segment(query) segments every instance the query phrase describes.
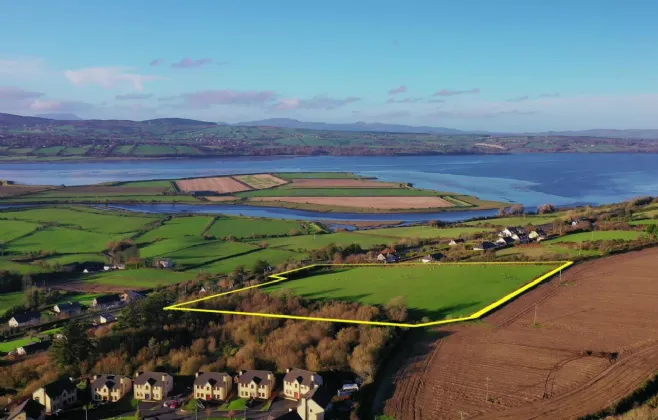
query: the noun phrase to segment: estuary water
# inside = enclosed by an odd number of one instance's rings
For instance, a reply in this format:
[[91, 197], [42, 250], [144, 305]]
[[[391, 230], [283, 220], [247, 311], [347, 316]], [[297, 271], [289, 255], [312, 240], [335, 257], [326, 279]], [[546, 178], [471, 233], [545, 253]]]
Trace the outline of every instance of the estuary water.
[[[261, 157], [111, 161], [98, 162], [0, 163], [0, 178], [30, 184], [78, 185], [114, 181], [173, 178], [276, 171], [280, 172], [313, 171], [348, 171], [389, 181], [411, 182], [417, 187], [474, 195], [484, 199], [521, 203], [530, 208], [547, 203], [558, 205], [601, 204], [622, 201], [641, 195], [658, 195], [658, 154], [521, 154], [513, 155], [415, 156], [377, 157]], [[233, 212], [256, 216], [275, 217], [291, 216], [318, 219], [320, 214], [281, 209], [239, 208], [232, 206], [204, 206], [196, 210], [177, 205], [178, 211]], [[405, 220], [456, 219], [456, 211], [437, 215], [425, 214], [412, 213], [405, 216]], [[392, 215], [360, 215], [349, 220], [378, 220]], [[125, 206], [139, 208], [143, 211], [158, 211], [163, 208], [156, 206]], [[325, 215], [332, 220], [348, 220], [337, 213]], [[399, 214], [385, 220], [401, 220]], [[488, 214], [470, 215], [479, 218]]]

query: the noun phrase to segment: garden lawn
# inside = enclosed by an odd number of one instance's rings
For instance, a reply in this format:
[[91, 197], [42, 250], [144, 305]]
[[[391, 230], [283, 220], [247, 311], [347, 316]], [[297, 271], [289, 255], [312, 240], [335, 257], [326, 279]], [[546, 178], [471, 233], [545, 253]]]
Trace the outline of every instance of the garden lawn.
[[87, 294], [68, 295], [57, 301], [55, 304], [59, 304], [64, 303], [71, 302], [90, 303], [94, 298], [104, 295], [100, 293], [89, 293]]
[[119, 286], [125, 286], [128, 288], [153, 288], [162, 285], [168, 285], [190, 280], [194, 279], [194, 275], [189, 273], [184, 273], [161, 269], [152, 269], [145, 268], [141, 269], [136, 269], [118, 270], [89, 275], [83, 278], [83, 281], [88, 284]]
[[359, 197], [388, 196], [392, 197], [409, 196], [436, 196], [440, 195], [436, 191], [406, 188], [307, 188], [303, 188], [297, 189], [284, 186], [283, 188], [277, 188], [240, 192], [233, 195], [244, 197]]
[[194, 269], [190, 272], [197, 272], [220, 273], [228, 274], [236, 268], [240, 266], [244, 266], [246, 270], [251, 271], [257, 261], [263, 260], [268, 262], [272, 267], [290, 260], [303, 260], [307, 255], [291, 251], [280, 249], [267, 248], [258, 251], [221, 260]]
[[352, 173], [340, 172], [299, 172], [297, 173], [271, 173], [275, 176], [284, 179], [288, 180], [295, 179], [359, 179], [363, 177], [356, 175]]
[[[16, 220], [0, 220], [0, 245], [5, 242], [10, 241], [16, 238], [24, 235], [35, 230], [39, 225], [34, 223]], [[0, 217], [4, 217], [6, 215], [4, 213], [0, 213]]]
[[377, 245], [385, 245], [396, 242], [400, 239], [396, 237], [388, 237], [376, 235], [367, 235], [357, 232], [341, 232], [330, 234], [304, 235], [291, 237], [277, 238], [270, 238], [266, 240], [270, 248], [285, 249], [301, 252], [322, 248], [332, 243], [341, 246], [346, 246], [352, 244], [358, 244], [364, 249], [369, 249]]
[[275, 236], [288, 235], [293, 229], [299, 232], [303, 232], [303, 227], [298, 221], [290, 220], [265, 219], [247, 218], [219, 218], [213, 224], [207, 233], [218, 238], [222, 238], [232, 235], [238, 238], [247, 238], [256, 235]]
[[[135, 215], [111, 211], [104, 213], [97, 212], [78, 207], [51, 207], [45, 208], [23, 209], [19, 211], [13, 211], [0, 213], [4, 217], [9, 217], [37, 223], [57, 223], [61, 225], [74, 226], [87, 230], [102, 233], [113, 233], [134, 232], [144, 228], [145, 226], [158, 220], [158, 217]], [[0, 226], [3, 222], [4, 221], [0, 221]]]
[[394, 297], [405, 296], [409, 311], [409, 319], [418, 321], [424, 316], [437, 320], [467, 316], [483, 308], [556, 267], [555, 265], [440, 265], [436, 264], [406, 265], [390, 265], [341, 268], [317, 273], [308, 277], [291, 280], [267, 287], [266, 291], [290, 290], [304, 298], [320, 300], [335, 300], [354, 301], [366, 304], [385, 305]]
[[354, 232], [359, 234], [403, 238], [454, 238], [463, 235], [481, 232], [492, 231], [488, 228], [472, 227], [440, 228], [436, 228], [429, 226], [415, 226], [411, 227], [402, 227], [364, 230]]
[[50, 227], [14, 241], [8, 245], [8, 250], [17, 253], [23, 253], [43, 251], [51, 251], [64, 254], [73, 253], [100, 252], [107, 248], [107, 244], [111, 241], [117, 241], [131, 236], [133, 233], [128, 232], [123, 234], [108, 234], [92, 232], [81, 230], [57, 227]]
[[546, 241], [546, 243], [577, 242], [607, 240], [634, 240], [644, 235], [644, 232], [632, 231], [616, 231], [603, 231], [581, 232], [579, 233], [566, 235], [558, 238]]
[[206, 241], [206, 243], [178, 250], [172, 253], [166, 254], [165, 256], [172, 259], [176, 268], [183, 269], [190, 268], [217, 260], [228, 258], [235, 255], [255, 251], [259, 249], [256, 245], [238, 242], [212, 241]]
[[7, 310], [15, 306], [24, 304], [24, 292], [20, 291], [22, 292], [17, 292], [0, 294], [0, 316], [4, 315]]

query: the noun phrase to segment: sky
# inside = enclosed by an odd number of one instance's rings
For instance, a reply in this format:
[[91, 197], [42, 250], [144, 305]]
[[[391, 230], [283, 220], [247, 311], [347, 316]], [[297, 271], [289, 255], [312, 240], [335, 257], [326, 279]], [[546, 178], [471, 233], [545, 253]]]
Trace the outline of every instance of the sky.
[[343, 123], [361, 121], [447, 127], [470, 130], [509, 131], [658, 128], [658, 24], [658, 2], [652, 0], [625, 2], [606, 0], [497, 1], [287, 0], [134, 0], [92, 1], [0, 0], [0, 112], [19, 114], [73, 113], [82, 118], [143, 120], [164, 117], [178, 117], [228, 123], [274, 118]]

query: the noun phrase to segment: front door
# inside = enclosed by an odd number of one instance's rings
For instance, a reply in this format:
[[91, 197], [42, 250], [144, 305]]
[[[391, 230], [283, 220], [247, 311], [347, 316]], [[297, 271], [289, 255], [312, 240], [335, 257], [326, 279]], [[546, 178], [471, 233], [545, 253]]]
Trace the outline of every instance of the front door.
[[145, 400], [150, 400], [151, 398], [150, 399], [150, 394], [145, 394]]

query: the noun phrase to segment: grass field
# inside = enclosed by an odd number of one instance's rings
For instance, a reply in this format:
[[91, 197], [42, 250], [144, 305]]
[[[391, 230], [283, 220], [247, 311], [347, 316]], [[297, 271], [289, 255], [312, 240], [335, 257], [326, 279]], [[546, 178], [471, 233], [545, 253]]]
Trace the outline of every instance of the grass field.
[[464, 234], [471, 234], [481, 232], [490, 231], [491, 229], [475, 227], [438, 228], [434, 228], [429, 226], [415, 226], [411, 227], [402, 227], [366, 230], [354, 232], [359, 234], [370, 235], [383, 236], [401, 238], [454, 238]]
[[84, 283], [89, 284], [119, 286], [124, 286], [128, 288], [153, 288], [162, 285], [168, 285], [194, 279], [194, 274], [177, 272], [167, 270], [149, 269], [132, 269], [130, 270], [118, 270], [90, 275], [84, 278]]
[[[11, 220], [0, 220], [0, 245], [8, 241], [10, 241], [16, 238], [24, 235], [35, 230], [39, 226], [36, 224], [23, 221]], [[4, 214], [0, 213], [0, 217], [4, 217]]]
[[635, 220], [630, 222], [631, 225], [636, 225], [634, 226], [641, 225], [650, 225], [655, 224], [653, 225], [658, 225], [658, 219], [655, 219], [651, 218], [653, 219], [649, 219]]
[[194, 217], [180, 217], [174, 218], [166, 222], [161, 226], [146, 233], [135, 240], [140, 246], [140, 257], [145, 258], [159, 256], [181, 249], [206, 242], [206, 241], [201, 235], [208, 224], [212, 221], [211, 217], [196, 216]]
[[54, 251], [61, 254], [68, 253], [100, 252], [106, 248], [108, 242], [122, 239], [130, 236], [132, 233], [118, 234], [110, 234], [91, 232], [81, 230], [58, 227], [50, 227], [14, 241], [7, 246], [8, 250], [17, 253], [23, 253], [41, 251]]
[[[24, 346], [33, 342], [39, 341], [39, 337], [26, 337], [19, 339], [0, 343], [0, 351], [7, 353], [12, 351], [20, 347]], [[39, 333], [40, 337], [58, 332], [62, 328], [54, 328], [56, 329], [47, 330]]]
[[6, 258], [0, 259], [0, 271], [3, 270], [23, 274], [33, 274], [46, 272], [46, 270], [38, 266], [27, 263], [20, 263], [8, 260], [6, 256], [4, 257]]
[[405, 296], [411, 320], [418, 320], [426, 315], [432, 320], [448, 319], [469, 315], [557, 267], [552, 265], [449, 265], [424, 264], [422, 265], [388, 265], [335, 268], [302, 278], [287, 281], [265, 288], [269, 292], [289, 290], [307, 299], [352, 301], [376, 305], [385, 305], [394, 297]]
[[534, 226], [552, 223], [552, 222], [560, 217], [559, 213], [537, 216], [527, 216], [509, 217], [505, 217], [483, 220], [468, 222], [465, 224], [476, 226], [486, 224], [490, 224], [494, 226], [521, 226], [534, 225]]
[[277, 177], [288, 180], [295, 179], [358, 179], [363, 178], [352, 173], [340, 172], [299, 172], [295, 173], [272, 173]]
[[143, 187], [162, 188], [173, 189], [171, 181], [165, 180], [153, 180], [151, 181], [141, 181], [125, 182], [117, 183], [117, 186], [128, 187]]
[[[76, 226], [88, 230], [101, 233], [111, 233], [109, 234], [138, 231], [143, 228], [148, 224], [157, 221], [158, 217], [135, 215], [110, 211], [103, 213], [92, 211], [85, 208], [73, 208], [60, 207], [56, 208], [45, 208], [23, 209], [19, 211], [11, 211], [0, 213], [0, 216], [14, 218], [32, 222], [51, 223], [56, 223], [67, 226]], [[0, 224], [5, 224], [1, 220]]]
[[205, 243], [165, 254], [165, 256], [173, 260], [177, 268], [184, 269], [200, 265], [217, 260], [229, 258], [234, 255], [250, 252], [258, 249], [255, 245], [238, 242], [209, 241]]
[[137, 156], [151, 156], [170, 155], [174, 155], [178, 153], [175, 148], [171, 146], [157, 145], [138, 145], [132, 153], [132, 155]]
[[267, 261], [270, 265], [275, 266], [292, 259], [299, 260], [304, 259], [306, 255], [291, 251], [280, 249], [266, 248], [247, 254], [233, 257], [221, 260], [190, 270], [190, 272], [227, 273], [229, 273], [239, 266], [244, 266], [246, 270], [251, 270], [257, 261], [262, 260]]
[[242, 218], [220, 218], [216, 220], [208, 231], [208, 234], [212, 235], [218, 238], [226, 237], [232, 235], [238, 238], [247, 238], [256, 235], [263, 235], [267, 236], [280, 235], [286, 235], [294, 229], [302, 233], [303, 227], [300, 222], [292, 220], [264, 219]]
[[337, 245], [349, 245], [354, 243], [359, 244], [362, 248], [367, 249], [377, 245], [393, 243], [399, 240], [399, 238], [373, 235], [366, 235], [356, 232], [338, 232], [340, 233], [316, 235], [305, 235], [290, 237], [266, 239], [270, 247], [277, 248], [286, 249], [294, 251], [307, 251], [321, 248], [333, 243]]
[[582, 232], [568, 235], [546, 241], [546, 243], [576, 242], [606, 240], [634, 240], [644, 235], [644, 232], [632, 231], [593, 231], [591, 232]]
[[22, 305], [24, 302], [24, 292], [15, 292], [11, 293], [0, 294], [0, 316], [4, 314], [8, 309], [17, 305]]
[[278, 188], [240, 192], [234, 195], [244, 197], [370, 197], [389, 196], [393, 197], [408, 196], [436, 196], [440, 195], [436, 191], [406, 188], [303, 188], [297, 189], [296, 188]]
[[66, 147], [64, 146], [50, 146], [52, 147], [47, 147], [35, 149], [33, 152], [42, 155], [52, 156], [56, 155]]

